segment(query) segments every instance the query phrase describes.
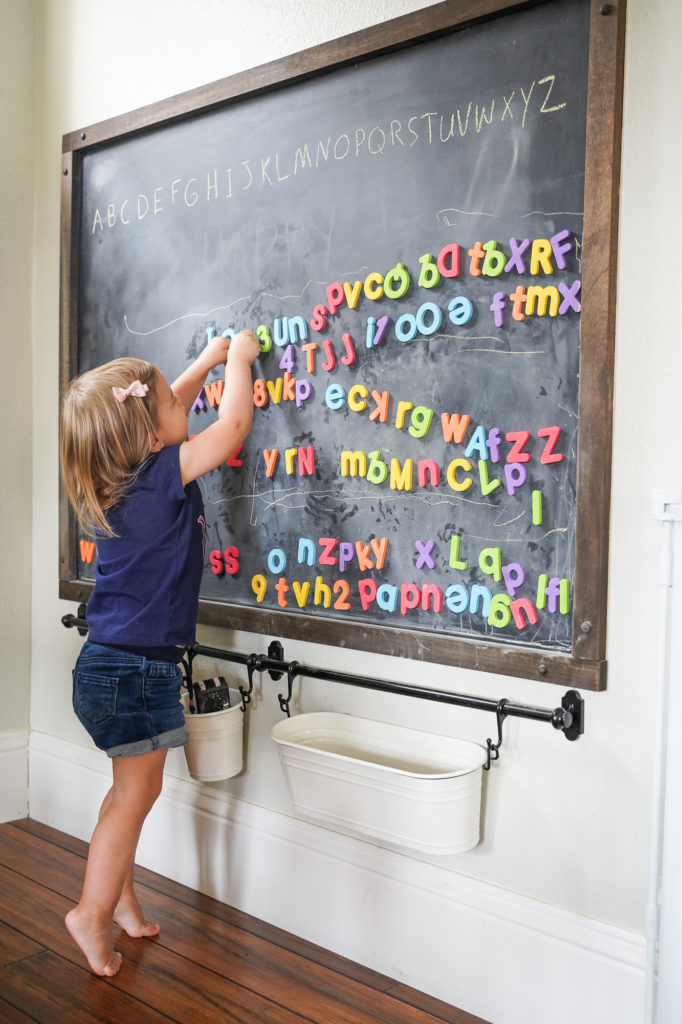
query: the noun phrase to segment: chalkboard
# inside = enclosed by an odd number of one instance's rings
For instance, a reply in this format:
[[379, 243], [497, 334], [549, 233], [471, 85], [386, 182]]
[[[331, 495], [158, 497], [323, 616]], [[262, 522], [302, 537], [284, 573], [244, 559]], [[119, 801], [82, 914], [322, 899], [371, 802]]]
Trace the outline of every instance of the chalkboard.
[[[172, 381], [213, 334], [257, 328], [263, 351], [254, 368], [254, 426], [248, 441], [225, 465], [202, 479], [208, 536], [200, 618], [229, 626], [599, 688], [606, 682], [600, 609], [605, 606], [605, 577], [581, 591], [586, 534], [605, 533], [609, 494], [595, 495], [589, 477], [608, 478], [608, 425], [586, 439], [586, 289], [614, 260], [608, 244], [588, 243], [590, 74], [598, 34], [618, 35], [617, 18], [597, 14], [587, 0], [557, 0], [532, 6], [513, 4], [461, 25], [450, 2], [380, 27], [194, 93], [65, 138], [64, 379], [117, 356], [137, 354], [157, 364]], [[96, 552], [70, 521], [64, 532], [62, 595], [82, 597], [91, 585]], [[215, 419], [221, 375], [214, 370], [189, 417], [192, 434]], [[590, 342], [602, 360], [613, 340], [605, 333]], [[580, 489], [590, 486], [589, 514], [581, 510]], [[611, 405], [609, 379], [598, 401]]]

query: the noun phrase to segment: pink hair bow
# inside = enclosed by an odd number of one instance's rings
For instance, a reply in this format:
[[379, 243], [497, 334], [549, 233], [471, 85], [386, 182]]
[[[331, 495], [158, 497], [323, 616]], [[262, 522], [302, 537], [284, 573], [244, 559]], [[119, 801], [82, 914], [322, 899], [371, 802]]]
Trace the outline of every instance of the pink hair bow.
[[112, 387], [112, 391], [118, 402], [123, 403], [128, 396], [138, 397], [142, 398], [148, 393], [148, 385], [142, 383], [138, 380], [134, 380], [126, 389], [115, 386]]

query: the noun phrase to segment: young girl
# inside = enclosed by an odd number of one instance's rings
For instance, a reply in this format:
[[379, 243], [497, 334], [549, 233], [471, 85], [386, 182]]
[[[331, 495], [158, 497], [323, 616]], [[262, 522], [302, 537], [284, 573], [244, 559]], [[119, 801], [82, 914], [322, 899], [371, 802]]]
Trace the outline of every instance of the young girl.
[[[83, 527], [97, 538], [96, 584], [87, 606], [89, 634], [75, 666], [73, 701], [76, 714], [97, 745], [112, 758], [113, 785], [105, 797], [91, 841], [80, 903], [66, 916], [66, 926], [97, 975], [114, 976], [121, 966], [121, 955], [113, 947], [113, 921], [133, 937], [155, 936], [160, 928], [146, 919], [132, 887], [135, 853], [143, 822], [160, 792], [167, 748], [185, 745], [188, 739], [180, 697], [182, 676], [179, 663], [186, 647], [193, 645], [205, 539], [203, 504], [196, 478], [224, 463], [249, 433], [253, 415], [251, 365], [261, 351], [255, 334], [244, 330], [231, 340], [215, 337], [171, 387], [158, 369], [141, 359], [121, 358], [86, 373], [72, 382], [63, 401], [61, 424], [61, 461], [67, 492]], [[187, 442], [188, 414], [211, 368], [225, 363], [225, 384], [216, 422]]]

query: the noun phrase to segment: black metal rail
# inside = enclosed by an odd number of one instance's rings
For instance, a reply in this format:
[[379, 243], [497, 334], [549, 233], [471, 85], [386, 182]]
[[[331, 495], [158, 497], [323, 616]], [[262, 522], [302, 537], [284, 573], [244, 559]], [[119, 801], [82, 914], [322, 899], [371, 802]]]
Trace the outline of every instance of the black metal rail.
[[[558, 708], [547, 708], [518, 704], [506, 698], [497, 701], [466, 694], [456, 693], [303, 665], [296, 661], [285, 661], [280, 641], [271, 641], [267, 654], [247, 654], [199, 644], [189, 649], [183, 662], [186, 670], [186, 680], [191, 696], [192, 666], [195, 657], [201, 656], [245, 666], [248, 674], [248, 689], [239, 686], [244, 708], [250, 700], [254, 672], [268, 672], [274, 682], [287, 675], [287, 692], [278, 694], [279, 705], [282, 711], [289, 717], [293, 683], [296, 677], [305, 677], [350, 685], [360, 688], [390, 693], [496, 713], [498, 732], [497, 742], [487, 739], [488, 757], [487, 769], [491, 761], [497, 759], [502, 741], [502, 726], [505, 718], [514, 717], [549, 723], [570, 741], [576, 740], [584, 733], [584, 700], [577, 690], [566, 691]], [[88, 630], [84, 604], [80, 605], [77, 615], [66, 614], [61, 623], [68, 628], [76, 628], [81, 635], [86, 635]]]

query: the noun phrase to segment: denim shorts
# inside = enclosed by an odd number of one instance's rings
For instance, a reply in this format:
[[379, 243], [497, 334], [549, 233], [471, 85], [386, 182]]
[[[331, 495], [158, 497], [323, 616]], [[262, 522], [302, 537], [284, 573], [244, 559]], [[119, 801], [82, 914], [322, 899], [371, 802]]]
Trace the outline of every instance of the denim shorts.
[[78, 718], [97, 746], [111, 756], [134, 756], [162, 748], [184, 746], [188, 740], [180, 694], [182, 682], [182, 673], [179, 665], [163, 661], [154, 661], [130, 652], [86, 641], [82, 649], [73, 672], [73, 707]]

